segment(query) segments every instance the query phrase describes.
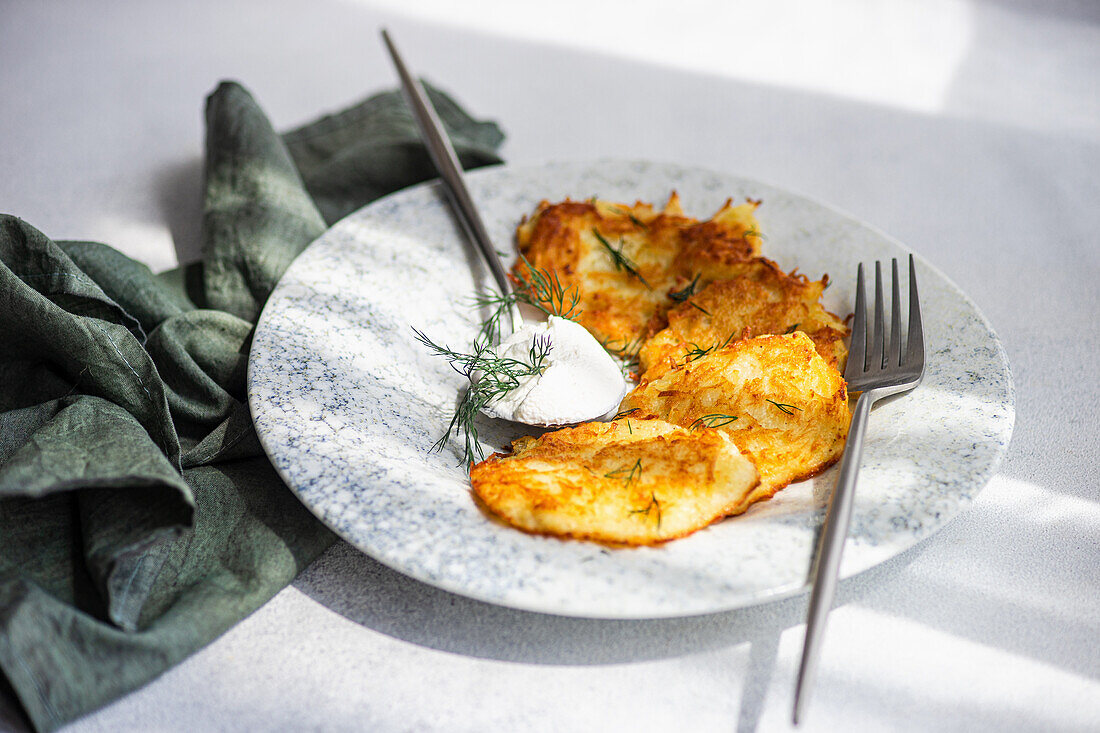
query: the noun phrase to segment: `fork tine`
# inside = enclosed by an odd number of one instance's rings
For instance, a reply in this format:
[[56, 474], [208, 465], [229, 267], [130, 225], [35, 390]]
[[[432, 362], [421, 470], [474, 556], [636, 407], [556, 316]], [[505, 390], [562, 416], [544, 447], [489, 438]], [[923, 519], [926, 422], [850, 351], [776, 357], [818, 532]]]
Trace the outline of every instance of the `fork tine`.
[[879, 370], [885, 366], [884, 359], [884, 311], [881, 262], [875, 261], [875, 303], [873, 327], [873, 340], [870, 353], [867, 360], [868, 369]]
[[851, 343], [845, 375], [846, 380], [851, 381], [865, 370], [866, 339], [867, 341], [865, 282], [863, 264], [859, 263], [857, 270], [857, 277], [855, 307], [851, 333]]
[[909, 311], [908, 338], [904, 364], [908, 366], [915, 366], [920, 365], [922, 372], [925, 356], [925, 351], [923, 334], [922, 319], [917, 287], [914, 257], [910, 253], [909, 260]]
[[892, 258], [892, 286], [891, 317], [889, 345], [886, 357], [886, 364], [890, 366], [899, 366], [901, 361], [900, 292], [897, 258]]

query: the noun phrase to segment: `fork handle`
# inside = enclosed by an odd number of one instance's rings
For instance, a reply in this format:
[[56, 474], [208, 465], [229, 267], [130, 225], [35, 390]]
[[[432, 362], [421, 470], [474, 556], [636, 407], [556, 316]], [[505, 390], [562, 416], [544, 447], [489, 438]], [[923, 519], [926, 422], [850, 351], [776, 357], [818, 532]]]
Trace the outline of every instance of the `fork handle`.
[[871, 407], [878, 397], [870, 391], [864, 391], [857, 400], [835, 489], [832, 494], [818, 549], [807, 619], [807, 625], [795, 696], [793, 721], [796, 726], [803, 715], [816, 673], [827, 617], [834, 601], [842, 552], [849, 527], [866, 425]]

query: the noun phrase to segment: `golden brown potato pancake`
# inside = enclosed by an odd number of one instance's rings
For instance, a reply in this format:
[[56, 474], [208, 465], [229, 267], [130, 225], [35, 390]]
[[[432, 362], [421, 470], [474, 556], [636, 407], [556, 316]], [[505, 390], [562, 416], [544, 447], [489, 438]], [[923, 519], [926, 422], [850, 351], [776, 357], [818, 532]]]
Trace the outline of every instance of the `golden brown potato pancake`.
[[[630, 205], [597, 200], [544, 203], [516, 231], [520, 252], [532, 266], [550, 273], [578, 296], [576, 319], [611, 350], [639, 358], [641, 384], [623, 400], [621, 417], [609, 423], [590, 423], [513, 441], [512, 454], [496, 454], [471, 469], [473, 491], [487, 511], [528, 532], [631, 545], [653, 544], [684, 536], [724, 516], [738, 514], [792, 482], [809, 477], [833, 463], [843, 451], [849, 420], [846, 386], [840, 374], [847, 356], [845, 323], [819, 305], [826, 282], [787, 272], [760, 255], [761, 239], [754, 214], [758, 201], [735, 206], [730, 202], [706, 222], [686, 217], [675, 192], [662, 210], [640, 202]], [[528, 275], [522, 258], [514, 270], [520, 279]]]
[[683, 364], [693, 354], [720, 344], [755, 336], [803, 332], [810, 336], [819, 354], [841, 372], [848, 352], [843, 340], [849, 331], [843, 321], [823, 308], [818, 301], [829, 280], [810, 281], [805, 276], [785, 273], [775, 264], [760, 257], [756, 266], [733, 279], [712, 281], [693, 295], [686, 294], [699, 288], [698, 279], [681, 291], [685, 296], [684, 301], [667, 312], [668, 326], [646, 341], [639, 353], [640, 367], [645, 377], [652, 380], [664, 372]]
[[[584, 202], [540, 203], [533, 215], [517, 228], [517, 244], [522, 255], [536, 268], [554, 272], [564, 288], [576, 287], [580, 296], [578, 321], [613, 352], [636, 353], [640, 342], [665, 326], [664, 312], [676, 302], [667, 295], [682, 281], [688, 283], [702, 264], [719, 267], [753, 259], [758, 254], [761, 242], [753, 213], [758, 201], [734, 206], [730, 200], [710, 219], [702, 222], [684, 215], [675, 192], [661, 211], [640, 202], [631, 205], [595, 200]], [[518, 275], [525, 273], [522, 261], [516, 265]]]
[[704, 428], [689, 430], [658, 420], [642, 420], [626, 417], [606, 423], [588, 423], [547, 433], [539, 438], [524, 437], [514, 441], [512, 455], [495, 454], [471, 470], [473, 490], [484, 507], [513, 526], [528, 532], [630, 545], [649, 545], [685, 536], [735, 511], [758, 484], [757, 471], [723, 431]]
[[681, 426], [706, 425], [727, 433], [738, 447], [753, 460], [762, 478], [759, 486], [730, 511], [731, 515], [744, 511], [752, 502], [769, 497], [791, 482], [806, 478], [835, 463], [843, 449], [850, 419], [845, 382], [837, 370], [818, 354], [812, 341], [804, 333], [743, 339], [699, 356], [653, 379], [646, 379], [626, 397], [619, 408], [637, 417], [659, 418]]

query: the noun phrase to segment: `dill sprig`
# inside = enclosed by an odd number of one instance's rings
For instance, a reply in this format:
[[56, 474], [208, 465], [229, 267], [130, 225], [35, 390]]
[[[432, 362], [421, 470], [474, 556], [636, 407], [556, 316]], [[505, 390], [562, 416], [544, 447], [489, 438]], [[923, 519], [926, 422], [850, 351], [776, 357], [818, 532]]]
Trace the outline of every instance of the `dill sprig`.
[[681, 290], [677, 291], [669, 291], [668, 296], [673, 300], [677, 302], [684, 302], [695, 294], [700, 274], [696, 274], [691, 282]]
[[579, 304], [581, 295], [576, 285], [563, 286], [556, 271], [537, 268], [528, 261], [524, 255], [519, 254], [525, 268], [514, 275], [519, 284], [518, 295], [520, 301], [537, 308], [547, 315], [553, 315], [573, 320], [580, 314]]
[[776, 401], [766, 398], [766, 401], [771, 403], [783, 412], [789, 415], [793, 414], [794, 410], [802, 411], [803, 408], [788, 404], [776, 402]]
[[787, 335], [793, 333], [797, 330], [801, 323], [795, 323], [789, 327], [784, 331], [784, 335]]
[[694, 421], [689, 425], [689, 429], [693, 430], [702, 427], [715, 428], [727, 425], [737, 420], [739, 416], [719, 413], [713, 413], [702, 416]]
[[678, 291], [668, 291], [669, 298], [678, 303], [688, 302], [693, 307], [705, 314], [709, 316], [709, 312], [694, 302], [689, 299], [695, 295], [700, 274], [696, 274], [692, 281], [682, 289]]
[[648, 225], [635, 216], [635, 214], [630, 210], [617, 206], [609, 206], [608, 208], [622, 216], [628, 217], [635, 226], [642, 229], [648, 229]]
[[[601, 340], [600, 343], [603, 348], [622, 362], [625, 369], [630, 370], [636, 370], [640, 369], [640, 351], [645, 341], [644, 336], [639, 336], [629, 342], [624, 339]], [[621, 340], [622, 346], [616, 346]]]
[[486, 405], [520, 386], [520, 380], [543, 373], [552, 346], [548, 337], [534, 337], [526, 361], [499, 356], [489, 348], [475, 344], [474, 353], [458, 352], [446, 346], [438, 345], [422, 332], [414, 328], [417, 340], [429, 348], [433, 354], [447, 359], [453, 369], [469, 379], [471, 383], [456, 408], [446, 432], [432, 447], [432, 451], [441, 451], [451, 436], [464, 435], [464, 450], [463, 461], [467, 466], [485, 457], [479, 443], [475, 418]]
[[457, 406], [445, 433], [432, 447], [433, 451], [442, 450], [450, 436], [464, 435], [464, 460], [467, 466], [484, 457], [478, 438], [475, 420], [481, 409], [519, 387], [522, 379], [543, 374], [551, 345], [548, 337], [537, 337], [533, 340], [526, 361], [500, 356], [493, 350], [501, 337], [501, 324], [511, 309], [522, 302], [550, 315], [575, 320], [579, 313], [580, 294], [575, 286], [564, 286], [555, 272], [535, 267], [520, 253], [524, 268], [512, 275], [516, 285], [514, 292], [506, 296], [490, 291], [480, 293], [474, 297], [475, 305], [491, 307], [491, 313], [483, 322], [469, 352], [460, 352], [445, 346], [439, 346], [422, 332], [414, 328], [416, 338], [436, 355], [446, 358], [453, 369], [470, 380], [470, 384]]
[[735, 334], [731, 333], [724, 341], [714, 344], [708, 348], [704, 348], [693, 342], [689, 342], [692, 347], [685, 355], [686, 359], [685, 363], [693, 362], [713, 352], [721, 349], [728, 345], [733, 339]]
[[641, 409], [637, 407], [629, 408], [629, 409], [618, 412], [612, 419], [615, 420], [634, 414]]
[[624, 488], [628, 489], [631, 483], [636, 480], [641, 478], [642, 474], [642, 465], [639, 457], [632, 466], [625, 466], [604, 474], [604, 478], [623, 478], [624, 482]]
[[655, 493], [651, 492], [651, 501], [643, 508], [629, 511], [631, 515], [640, 514], [646, 517], [648, 517], [651, 511], [656, 510], [657, 528], [659, 530], [661, 526], [662, 516], [662, 511], [660, 502], [656, 498]]
[[522, 303], [532, 306], [545, 314], [575, 320], [580, 314], [580, 294], [576, 285], [564, 286], [556, 272], [536, 267], [520, 253], [519, 257], [524, 267], [512, 275], [517, 286], [511, 295], [505, 296], [492, 291], [485, 291], [476, 295], [474, 299], [476, 305], [493, 308], [490, 314], [483, 323], [475, 342], [475, 351], [478, 344], [487, 347], [498, 342], [501, 335], [501, 321], [515, 304]]
[[629, 274], [637, 279], [649, 289], [653, 289], [638, 271], [637, 266], [623, 251], [626, 242], [620, 237], [619, 249], [615, 249], [599, 231], [597, 228], [593, 227], [592, 231], [598, 240], [608, 252], [617, 271], [625, 270]]

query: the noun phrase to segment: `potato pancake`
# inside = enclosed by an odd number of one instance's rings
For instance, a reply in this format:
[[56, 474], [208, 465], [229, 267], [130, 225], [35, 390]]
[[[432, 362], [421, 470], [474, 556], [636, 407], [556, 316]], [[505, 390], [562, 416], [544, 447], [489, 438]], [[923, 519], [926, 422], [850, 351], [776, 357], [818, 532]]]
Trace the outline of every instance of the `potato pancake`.
[[661, 420], [642, 420], [625, 417], [606, 423], [588, 423], [514, 441], [512, 455], [495, 454], [471, 469], [472, 488], [484, 507], [511, 525], [528, 532], [630, 545], [650, 545], [685, 536], [737, 510], [758, 484], [758, 472], [723, 431], [704, 428], [688, 430]]
[[730, 200], [708, 221], [686, 217], [674, 192], [662, 210], [640, 202], [629, 205], [598, 200], [543, 203], [516, 230], [521, 259], [513, 269], [520, 280], [530, 280], [527, 263], [578, 296], [576, 319], [611, 351], [638, 361], [642, 381], [620, 404], [620, 417], [608, 423], [592, 422], [514, 441], [511, 454], [496, 454], [471, 468], [472, 489], [485, 509], [511, 525], [528, 532], [627, 545], [655, 544], [687, 535], [725, 516], [739, 514], [794, 481], [810, 477], [835, 462], [843, 451], [850, 419], [845, 382], [840, 374], [847, 357], [846, 324], [819, 304], [829, 278], [812, 281], [761, 256], [754, 201], [736, 206]]
[[748, 337], [788, 333], [800, 331], [808, 335], [822, 357], [839, 371], [843, 370], [848, 350], [843, 341], [849, 331], [841, 319], [825, 310], [818, 301], [828, 282], [827, 276], [819, 281], [810, 281], [804, 276], [785, 273], [775, 264], [761, 258], [760, 266], [732, 279], [713, 281], [696, 293], [700, 276], [681, 291], [683, 302], [667, 312], [668, 326], [646, 341], [639, 353], [640, 366], [645, 377], [651, 380], [685, 362], [689, 355], [721, 343], [730, 343]]
[[[702, 222], [683, 215], [679, 198], [674, 192], [662, 211], [640, 202], [631, 205], [595, 200], [584, 202], [540, 203], [533, 215], [519, 226], [517, 233], [518, 250], [534, 267], [554, 273], [565, 288], [575, 287], [580, 296], [578, 321], [613, 352], [635, 354], [642, 341], [665, 326], [665, 312], [676, 303], [668, 294], [682, 281], [692, 279], [698, 265], [725, 266], [757, 257], [761, 243], [753, 213], [758, 204], [754, 202], [734, 206], [730, 200], [710, 219]], [[522, 261], [516, 265], [518, 275], [525, 274]]]
[[688, 358], [688, 362], [651, 380], [646, 379], [625, 398], [619, 409], [639, 418], [658, 418], [685, 427], [704, 425], [727, 433], [742, 451], [752, 459], [761, 475], [760, 485], [728, 513], [742, 513], [752, 502], [769, 497], [789, 483], [809, 477], [834, 463], [842, 453], [850, 420], [845, 382], [837, 370], [819, 355], [809, 337], [799, 331], [788, 335], [774, 335], [741, 340]]

